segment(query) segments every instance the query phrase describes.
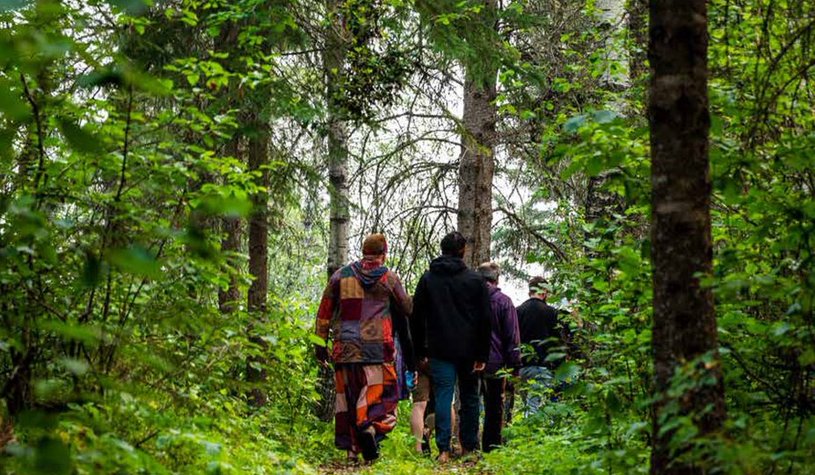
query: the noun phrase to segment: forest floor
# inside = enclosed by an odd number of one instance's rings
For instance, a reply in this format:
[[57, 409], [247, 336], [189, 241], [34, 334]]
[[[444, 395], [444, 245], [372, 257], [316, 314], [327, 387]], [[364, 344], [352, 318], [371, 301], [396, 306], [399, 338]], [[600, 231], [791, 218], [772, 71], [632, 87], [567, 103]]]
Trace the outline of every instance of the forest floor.
[[[409, 421], [407, 417], [400, 417], [396, 429], [380, 444], [381, 456], [373, 465], [356, 464], [352, 465], [346, 460], [344, 453], [331, 447], [334, 452], [331, 459], [320, 466], [318, 470], [320, 474], [359, 474], [363, 475], [386, 474], [417, 474], [421, 475], [442, 474], [453, 474], [484, 475], [496, 473], [487, 467], [482, 454], [479, 458], [465, 457], [454, 457], [449, 463], [439, 464], [434, 460], [438, 453], [433, 442], [433, 457], [420, 454], [413, 450], [413, 437], [410, 432]], [[409, 414], [409, 404], [401, 403], [399, 415]]]
[[485, 475], [495, 473], [483, 467], [478, 461], [457, 459], [445, 464], [438, 464], [433, 459], [427, 458], [419, 460], [410, 457], [409, 459], [391, 460], [381, 459], [372, 465], [350, 465], [344, 461], [333, 462], [320, 467], [320, 474], [358, 474], [362, 475], [387, 474], [452, 474]]

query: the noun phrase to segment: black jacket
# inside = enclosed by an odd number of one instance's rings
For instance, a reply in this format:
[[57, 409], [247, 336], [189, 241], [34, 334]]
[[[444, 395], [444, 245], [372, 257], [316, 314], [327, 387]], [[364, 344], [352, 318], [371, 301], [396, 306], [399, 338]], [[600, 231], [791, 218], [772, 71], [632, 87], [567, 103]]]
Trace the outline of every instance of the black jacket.
[[559, 365], [560, 361], [545, 361], [548, 353], [556, 350], [560, 351], [570, 343], [571, 337], [568, 326], [561, 321], [560, 317], [564, 312], [548, 305], [544, 300], [533, 297], [524, 302], [517, 310], [521, 343], [532, 345], [535, 350], [535, 356], [525, 357], [523, 362], [524, 366], [544, 366], [554, 369]]
[[486, 362], [489, 356], [491, 327], [490, 318], [491, 309], [488, 290], [485, 282], [481, 276], [468, 268], [461, 258], [444, 255], [433, 260], [428, 271], [422, 276], [415, 291], [413, 315], [410, 320], [416, 358], [430, 357], [459, 362], [479, 361]]

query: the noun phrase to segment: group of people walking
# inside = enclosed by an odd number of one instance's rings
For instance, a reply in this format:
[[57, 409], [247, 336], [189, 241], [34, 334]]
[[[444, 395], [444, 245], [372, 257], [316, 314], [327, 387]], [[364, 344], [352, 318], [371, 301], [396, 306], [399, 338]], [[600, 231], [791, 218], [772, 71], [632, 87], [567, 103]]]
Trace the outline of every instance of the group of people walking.
[[[511, 299], [499, 289], [500, 267], [491, 262], [483, 263], [475, 270], [468, 268], [463, 259], [468, 241], [460, 232], [451, 232], [441, 240], [441, 256], [433, 260], [419, 281], [412, 300], [397, 276], [384, 265], [389, 248], [383, 234], [370, 234], [363, 242], [361, 259], [341, 268], [332, 275], [324, 291], [317, 316], [316, 335], [334, 343], [330, 355], [327, 346], [315, 345], [316, 356], [322, 364], [333, 363], [335, 372], [335, 445], [348, 453], [349, 460], [356, 461], [360, 453], [368, 463], [379, 457], [379, 442], [396, 426], [396, 407], [407, 387], [413, 390], [414, 404], [412, 422], [420, 451], [424, 417], [431, 399], [435, 415], [435, 441], [439, 452], [438, 461], [445, 462], [451, 458], [455, 413], [458, 424], [458, 439], [463, 454], [483, 449], [488, 451], [502, 444], [501, 432], [512, 406], [506, 403], [509, 390], [506, 374], [514, 374], [540, 387], [549, 385], [555, 364], [546, 357], [553, 345], [560, 346], [567, 337], [568, 327], [559, 320], [559, 312], [546, 303], [546, 279], [537, 276], [530, 281], [530, 299], [516, 309]], [[521, 358], [521, 343], [530, 344], [534, 350], [531, 355]], [[483, 396], [484, 420], [481, 441], [478, 437]], [[530, 404], [537, 405], [541, 399], [530, 398]]]

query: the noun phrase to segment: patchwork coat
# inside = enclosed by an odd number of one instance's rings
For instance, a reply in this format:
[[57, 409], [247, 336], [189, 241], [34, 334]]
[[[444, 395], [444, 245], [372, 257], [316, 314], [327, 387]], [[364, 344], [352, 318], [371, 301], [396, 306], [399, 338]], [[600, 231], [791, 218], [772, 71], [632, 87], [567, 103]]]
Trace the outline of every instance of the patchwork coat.
[[356, 363], [394, 363], [395, 352], [394, 335], [398, 334], [405, 356], [405, 362], [409, 369], [415, 366], [409, 329], [407, 321], [412, 309], [412, 303], [398, 277], [384, 266], [371, 266], [369, 262], [357, 261], [340, 269], [333, 274], [324, 290], [317, 316], [316, 335], [326, 340], [333, 340], [332, 360], [335, 364]]

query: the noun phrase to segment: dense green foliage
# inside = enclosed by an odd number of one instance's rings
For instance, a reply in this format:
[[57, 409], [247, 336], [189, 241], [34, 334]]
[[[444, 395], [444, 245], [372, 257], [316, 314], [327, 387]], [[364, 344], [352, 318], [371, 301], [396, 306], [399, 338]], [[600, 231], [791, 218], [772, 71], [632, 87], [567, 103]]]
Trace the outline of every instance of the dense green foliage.
[[[239, 0], [0, 1], [0, 398], [0, 465], [6, 473], [313, 473], [336, 464], [331, 427], [314, 416], [319, 400], [317, 366], [311, 355], [313, 315], [324, 280], [326, 213], [323, 141], [332, 112], [363, 132], [351, 142], [360, 161], [356, 178], [403, 190], [417, 214], [366, 217], [358, 233], [383, 229], [392, 235], [395, 266], [409, 284], [423, 270], [448, 217], [432, 218], [426, 210], [450, 207], [424, 191], [443, 192], [451, 163], [418, 160], [431, 152], [416, 145], [427, 131], [396, 133], [381, 123], [390, 115], [409, 116], [423, 127], [456, 130], [458, 124], [421, 123], [432, 114], [412, 106], [430, 102], [433, 115], [450, 119], [449, 89], [462, 63], [478, 68], [500, 63], [498, 105], [502, 146], [498, 166], [501, 178], [531, 191], [519, 204], [497, 191], [494, 252], [507, 270], [526, 278], [528, 263], [540, 264], [554, 279], [554, 303], [564, 298], [575, 310], [571, 324], [581, 350], [560, 367], [557, 377], [569, 385], [559, 400], [534, 417], [517, 417], [507, 432], [507, 445], [468, 469], [500, 473], [635, 473], [648, 471], [652, 400], [648, 129], [643, 115], [647, 75], [637, 75], [642, 48], [635, 30], [597, 23], [595, 2], [511, 1], [498, 10], [499, 35], [479, 17], [481, 2], [343, 1], [339, 12], [329, 12], [324, 2]], [[700, 439], [688, 418], [671, 418], [677, 444], [694, 441], [687, 458], [704, 453], [721, 473], [811, 473], [815, 468], [815, 254], [815, 85], [812, 81], [815, 4], [806, 1], [716, 0], [710, 2], [714, 274], [704, 279], [715, 291], [729, 418], [725, 432]], [[228, 313], [219, 308], [218, 293], [235, 281], [244, 296], [251, 280], [246, 269], [247, 248], [222, 252], [222, 219], [249, 216], [259, 174], [244, 161], [247, 139], [269, 136], [269, 301], [261, 319], [241, 303]], [[335, 18], [347, 19], [349, 54], [340, 78], [341, 100], [328, 101], [318, 55]], [[404, 416], [373, 473], [433, 473], [435, 463], [415, 455]], [[399, 207], [360, 186], [354, 213]], [[676, 373], [676, 392], [700, 383], [690, 362]], [[267, 371], [266, 382], [247, 384], [247, 361]], [[271, 402], [252, 408], [247, 393], [260, 386]], [[630, 75], [623, 86], [608, 73]]]

